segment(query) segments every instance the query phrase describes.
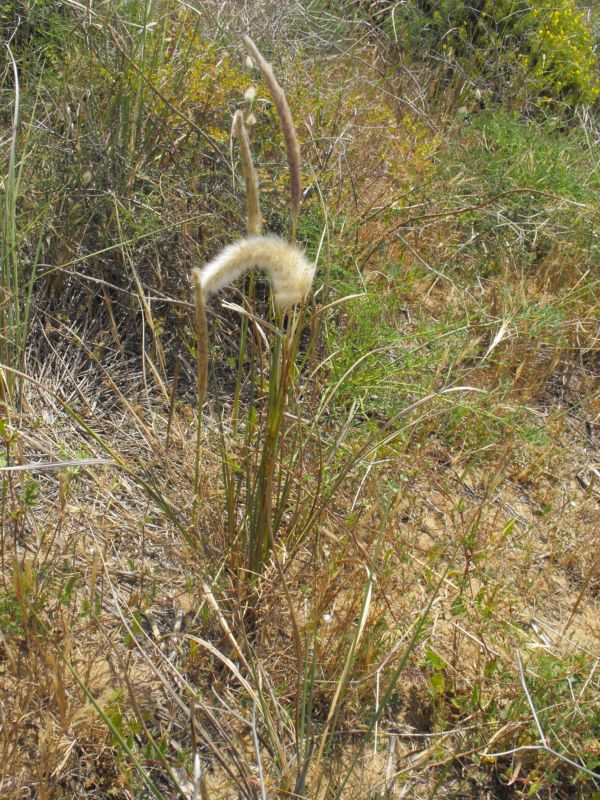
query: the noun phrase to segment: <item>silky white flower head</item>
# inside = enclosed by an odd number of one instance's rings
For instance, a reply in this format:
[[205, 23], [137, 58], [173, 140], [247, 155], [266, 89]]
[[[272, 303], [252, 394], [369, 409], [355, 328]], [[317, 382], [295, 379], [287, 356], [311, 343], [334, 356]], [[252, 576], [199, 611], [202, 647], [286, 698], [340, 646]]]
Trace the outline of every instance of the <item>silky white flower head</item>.
[[211, 261], [200, 270], [194, 270], [204, 296], [212, 295], [229, 285], [247, 270], [257, 268], [265, 270], [269, 275], [272, 284], [275, 303], [278, 308], [287, 308], [303, 301], [310, 290], [316, 267], [299, 248], [274, 235], [254, 236], [239, 240], [226, 247]]
[[254, 100], [256, 96], [256, 87], [252, 86], [250, 86], [245, 92], [244, 96], [245, 100], [250, 101]]

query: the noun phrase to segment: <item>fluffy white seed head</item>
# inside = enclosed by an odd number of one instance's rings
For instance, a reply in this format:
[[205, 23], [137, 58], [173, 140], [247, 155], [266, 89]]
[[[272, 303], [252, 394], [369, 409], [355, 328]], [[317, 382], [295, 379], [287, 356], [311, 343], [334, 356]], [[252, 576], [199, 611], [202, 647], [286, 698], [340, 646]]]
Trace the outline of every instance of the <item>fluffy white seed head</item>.
[[201, 269], [196, 271], [205, 297], [214, 294], [230, 284], [246, 271], [255, 268], [264, 269], [268, 274], [272, 284], [275, 303], [278, 308], [286, 308], [303, 301], [309, 292], [315, 272], [315, 265], [309, 261], [299, 248], [274, 235], [254, 236], [239, 240], [226, 247], [212, 260]]

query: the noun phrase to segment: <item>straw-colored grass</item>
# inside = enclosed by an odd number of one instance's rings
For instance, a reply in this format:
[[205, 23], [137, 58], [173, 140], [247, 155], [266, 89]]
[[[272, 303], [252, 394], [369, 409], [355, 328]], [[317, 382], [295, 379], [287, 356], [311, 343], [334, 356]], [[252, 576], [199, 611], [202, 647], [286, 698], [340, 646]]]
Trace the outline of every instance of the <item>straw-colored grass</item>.
[[[359, 6], [185, 3], [23, 6], [24, 22], [11, 41], [20, 94], [9, 58], [5, 88], [2, 261], [0, 455], [0, 795], [4, 798], [254, 798], [479, 797], [588, 798], [598, 791], [598, 389], [597, 121], [592, 111], [569, 120], [531, 119], [492, 106], [455, 116], [453, 102], [464, 94], [440, 64], [405, 56], [396, 71], [388, 27], [374, 24]], [[242, 34], [248, 30], [276, 65], [249, 96]], [[233, 120], [238, 170], [226, 155]], [[242, 123], [252, 110], [252, 152]], [[300, 215], [300, 165], [307, 179]]]

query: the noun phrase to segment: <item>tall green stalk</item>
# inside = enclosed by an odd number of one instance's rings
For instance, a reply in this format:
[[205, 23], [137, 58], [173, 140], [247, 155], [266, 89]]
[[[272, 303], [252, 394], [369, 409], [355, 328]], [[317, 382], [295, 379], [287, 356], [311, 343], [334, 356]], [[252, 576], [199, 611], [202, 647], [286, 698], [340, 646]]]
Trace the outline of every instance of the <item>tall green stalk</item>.
[[277, 532], [273, 524], [275, 500], [273, 494], [274, 480], [278, 465], [278, 458], [281, 453], [281, 442], [284, 435], [283, 423], [287, 401], [294, 382], [295, 363], [301, 329], [301, 312], [293, 312], [289, 319], [289, 327], [287, 331], [283, 331], [284, 318], [279, 319], [281, 335], [276, 337], [272, 352], [269, 386], [269, 396], [265, 427], [265, 434], [260, 456], [259, 470], [252, 498], [252, 509], [248, 556], [248, 568], [253, 576], [262, 572], [267, 561]]
[[[38, 242], [29, 277], [25, 276], [19, 252], [19, 242], [17, 222], [17, 203], [24, 161], [24, 156], [17, 163], [17, 141], [19, 132], [21, 99], [18, 69], [10, 46], [6, 45], [11, 66], [14, 84], [14, 104], [11, 129], [11, 139], [6, 172], [2, 179], [0, 257], [0, 351], [3, 364], [20, 372], [23, 370], [30, 316], [32, 292], [41, 245], [41, 233]], [[0, 375], [0, 399], [11, 405], [19, 407], [22, 381], [16, 373], [5, 371]]]

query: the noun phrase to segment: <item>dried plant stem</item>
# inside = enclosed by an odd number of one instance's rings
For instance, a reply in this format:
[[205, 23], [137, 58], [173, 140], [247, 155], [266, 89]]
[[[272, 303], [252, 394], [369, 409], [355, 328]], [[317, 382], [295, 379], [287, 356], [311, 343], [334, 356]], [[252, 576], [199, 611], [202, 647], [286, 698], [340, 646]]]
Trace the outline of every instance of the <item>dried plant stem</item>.
[[[260, 235], [262, 226], [258, 177], [254, 166], [251, 149], [242, 111], [238, 110], [234, 115], [233, 124], [233, 129], [238, 140], [240, 151], [242, 173], [244, 178], [245, 184], [247, 207], [247, 232], [249, 236]], [[248, 319], [244, 316], [241, 322], [241, 330], [240, 345], [238, 357], [238, 369], [232, 411], [232, 426], [234, 433], [237, 432], [241, 386], [241, 378], [246, 351], [246, 347], [248, 327]], [[251, 278], [249, 286], [249, 296], [253, 296], [253, 278]]]
[[195, 302], [195, 326], [197, 342], [197, 382], [198, 406], [195, 455], [194, 484], [196, 495], [198, 499], [200, 472], [200, 445], [202, 410], [206, 395], [208, 379], [208, 333], [204, 295], [199, 270], [194, 269], [192, 274]]
[[294, 368], [302, 330], [296, 318], [292, 318], [291, 323], [284, 334], [284, 317], [279, 315], [278, 322], [282, 335], [275, 338], [272, 349], [269, 383], [269, 401], [256, 490], [257, 506], [252, 525], [249, 546], [249, 572], [253, 580], [261, 574], [268, 560], [273, 542], [277, 540], [277, 530], [273, 522], [273, 489], [282, 440], [285, 436], [284, 423], [286, 404], [293, 384]]
[[239, 144], [242, 172], [244, 178], [247, 202], [247, 232], [249, 236], [260, 235], [262, 224], [260, 208], [258, 176], [254, 167], [249, 140], [242, 113], [239, 109], [234, 116], [233, 127]]
[[197, 340], [197, 380], [198, 402], [199, 411], [201, 411], [206, 394], [208, 378], [208, 333], [204, 294], [201, 281], [200, 271], [194, 268], [193, 273], [193, 280], [195, 304], [195, 325]]
[[292, 227], [291, 240], [295, 241], [301, 196], [301, 172], [300, 149], [296, 131], [289, 106], [283, 90], [275, 77], [271, 66], [264, 58], [250, 37], [244, 35], [244, 40], [250, 54], [255, 61], [269, 90], [277, 111], [284, 137], [290, 175], [290, 204]]

